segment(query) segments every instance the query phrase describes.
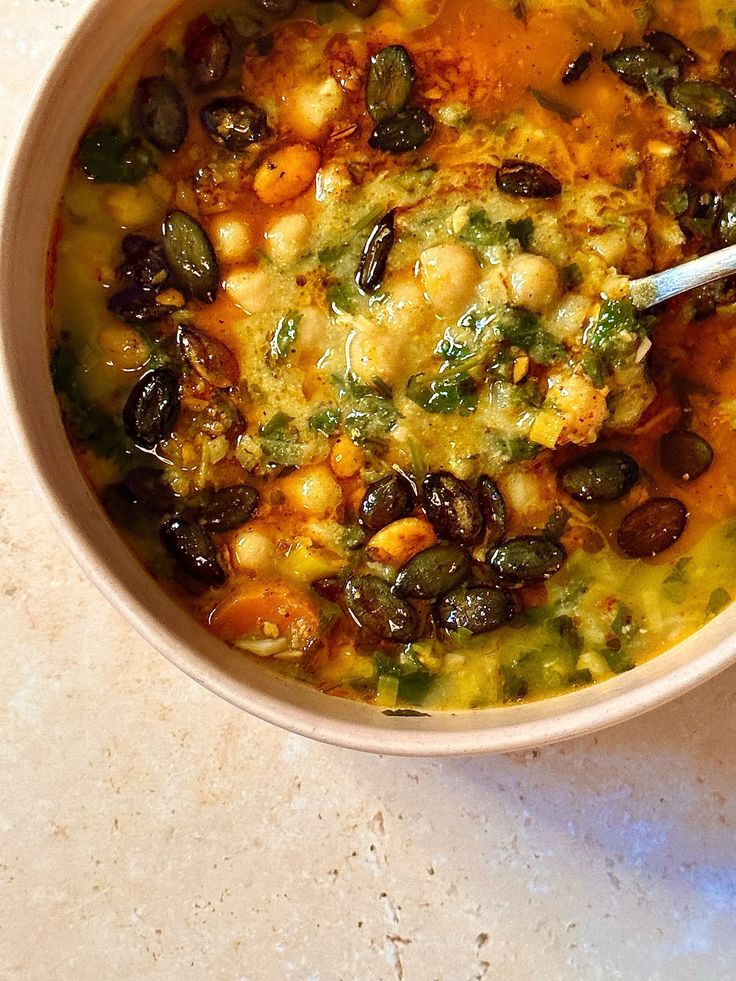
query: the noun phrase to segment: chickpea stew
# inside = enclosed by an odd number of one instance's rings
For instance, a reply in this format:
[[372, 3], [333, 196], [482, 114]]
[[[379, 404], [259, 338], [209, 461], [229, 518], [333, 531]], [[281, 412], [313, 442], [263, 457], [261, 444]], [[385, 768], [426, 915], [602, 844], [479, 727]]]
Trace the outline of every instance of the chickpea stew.
[[667, 649], [721, 611], [736, 594], [736, 281], [724, 281], [641, 317], [629, 299], [629, 280], [736, 241], [736, 15], [726, 0], [473, 0], [226, 0], [205, 4], [179, 5], [131, 57], [102, 100], [70, 167], [50, 256], [49, 320], [52, 378], [79, 465], [133, 550], [188, 611], [225, 643], [323, 691], [400, 713], [491, 706], [560, 693], [612, 677]]

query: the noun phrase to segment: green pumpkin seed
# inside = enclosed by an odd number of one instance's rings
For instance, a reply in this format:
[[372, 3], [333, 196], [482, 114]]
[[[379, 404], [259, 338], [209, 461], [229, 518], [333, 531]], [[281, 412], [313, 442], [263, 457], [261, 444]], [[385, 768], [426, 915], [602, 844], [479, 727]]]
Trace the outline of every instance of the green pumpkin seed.
[[164, 76], [154, 76], [140, 80], [136, 88], [133, 105], [133, 117], [142, 134], [156, 147], [165, 152], [175, 152], [182, 146], [188, 131], [188, 115], [186, 105], [182, 96], [174, 84]]
[[502, 494], [495, 481], [487, 475], [482, 475], [477, 482], [476, 494], [486, 524], [486, 545], [491, 546], [497, 545], [503, 538], [506, 532], [507, 522], [507, 507]]
[[450, 544], [438, 544], [418, 553], [403, 566], [398, 574], [394, 589], [395, 594], [403, 598], [426, 599], [434, 599], [450, 591], [459, 585], [469, 576], [471, 569], [471, 558], [466, 550], [458, 546]]
[[176, 210], [167, 215], [163, 227], [163, 237], [164, 251], [169, 265], [182, 287], [193, 297], [204, 302], [212, 302], [215, 297], [219, 281], [219, 268], [214, 250], [207, 235], [201, 225], [190, 215], [182, 211]]
[[375, 293], [380, 288], [386, 269], [390, 253], [393, 247], [395, 235], [395, 229], [393, 212], [389, 212], [376, 224], [367, 240], [361, 255], [356, 276], [356, 283], [364, 293]]
[[694, 52], [678, 39], [671, 34], [661, 31], [653, 31], [644, 35], [644, 41], [649, 48], [663, 55], [676, 65], [684, 66], [697, 64], [698, 59]]
[[705, 439], [694, 432], [686, 430], [676, 430], [663, 435], [660, 441], [660, 459], [663, 469], [674, 478], [684, 481], [691, 481], [696, 479], [708, 470], [712, 463], [714, 454], [711, 446]]
[[258, 508], [260, 501], [260, 494], [254, 487], [244, 484], [222, 488], [206, 494], [204, 501], [192, 510], [186, 513], [185, 517], [190, 518], [209, 531], [221, 533], [239, 528], [249, 520]]
[[629, 491], [639, 479], [640, 471], [637, 462], [628, 454], [617, 451], [601, 450], [587, 453], [571, 462], [561, 470], [559, 477], [561, 487], [571, 496], [577, 500], [590, 503], [612, 501], [617, 500]]
[[631, 47], [617, 50], [603, 55], [603, 62], [628, 85], [642, 92], [648, 91], [655, 94], [664, 90], [668, 84], [679, 79], [681, 75], [681, 67], [671, 61], [666, 55], [647, 47]]
[[396, 154], [400, 154], [418, 149], [422, 145], [430, 138], [434, 130], [435, 122], [432, 116], [425, 110], [420, 107], [406, 107], [390, 118], [378, 123], [369, 140], [369, 147]]
[[376, 637], [401, 643], [409, 643], [418, 637], [417, 617], [411, 605], [393, 594], [387, 582], [373, 575], [363, 575], [351, 578], [345, 585], [344, 595], [348, 611], [359, 627]]
[[565, 550], [560, 544], [543, 537], [531, 536], [522, 536], [508, 541], [496, 547], [487, 557], [487, 562], [493, 572], [503, 581], [512, 586], [531, 585], [542, 582], [559, 572], [567, 557]]
[[736, 179], [728, 185], [724, 191], [722, 199], [722, 210], [719, 225], [719, 234], [723, 244], [727, 246], [736, 245]]
[[369, 114], [378, 123], [395, 116], [407, 103], [410, 97], [415, 75], [414, 64], [407, 50], [401, 45], [392, 45], [381, 50], [371, 58], [366, 89], [366, 103]]
[[210, 587], [222, 585], [226, 579], [226, 574], [219, 561], [217, 549], [208, 532], [197, 523], [177, 517], [166, 520], [161, 526], [160, 531], [161, 539], [166, 548], [188, 575]]
[[91, 180], [103, 183], [123, 183], [136, 184], [146, 176], [154, 167], [151, 157], [142, 146], [125, 138], [118, 130], [108, 127], [95, 127], [83, 137], [79, 147], [78, 156], [80, 165], [86, 176]]
[[723, 128], [736, 124], [736, 96], [725, 87], [713, 82], [697, 79], [690, 79], [674, 85], [670, 90], [669, 99], [671, 105], [685, 112], [694, 123], [714, 128]]
[[475, 635], [487, 633], [506, 625], [513, 617], [516, 611], [516, 607], [512, 597], [506, 590], [489, 586], [478, 585], [474, 586], [463, 586], [451, 592], [442, 598], [437, 607], [435, 616], [439, 625], [449, 631], [466, 630]]
[[477, 498], [469, 485], [449, 472], [440, 471], [426, 475], [422, 485], [422, 504], [428, 518], [441, 538], [467, 546], [471, 546], [480, 540], [484, 527], [484, 520]]
[[203, 127], [212, 140], [234, 153], [241, 152], [252, 144], [262, 141], [269, 132], [266, 112], [258, 106], [239, 97], [226, 97], [214, 100], [203, 107], [200, 111], [200, 120]]
[[510, 195], [531, 198], [552, 198], [560, 195], [562, 191], [562, 186], [560, 181], [546, 169], [537, 164], [522, 160], [512, 159], [503, 162], [496, 173], [496, 184], [502, 192]]
[[190, 325], [181, 325], [177, 339], [180, 351], [198, 374], [207, 382], [217, 388], [224, 389], [234, 387], [240, 378], [240, 370], [237, 360], [230, 350], [221, 341], [197, 330]]
[[672, 546], [680, 537], [684, 530], [689, 516], [685, 505], [676, 498], [652, 498], [627, 514], [617, 533], [617, 542], [622, 551], [629, 557], [638, 558], [653, 556]]

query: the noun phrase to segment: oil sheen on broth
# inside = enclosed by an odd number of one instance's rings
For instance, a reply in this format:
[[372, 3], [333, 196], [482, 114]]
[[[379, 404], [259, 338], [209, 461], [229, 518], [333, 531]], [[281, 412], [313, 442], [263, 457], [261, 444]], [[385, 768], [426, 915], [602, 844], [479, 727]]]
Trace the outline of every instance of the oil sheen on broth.
[[79, 464], [133, 550], [191, 614], [244, 655], [334, 695], [376, 703], [386, 710], [484, 707], [557, 694], [626, 672], [694, 631], [730, 603], [736, 588], [736, 282], [726, 281], [638, 317], [628, 299], [629, 280], [736, 241], [736, 16], [726, 1], [345, 0], [341, 3], [242, 2], [178, 7], [134, 53], [102, 99], [69, 169], [50, 257], [49, 329], [53, 380]]

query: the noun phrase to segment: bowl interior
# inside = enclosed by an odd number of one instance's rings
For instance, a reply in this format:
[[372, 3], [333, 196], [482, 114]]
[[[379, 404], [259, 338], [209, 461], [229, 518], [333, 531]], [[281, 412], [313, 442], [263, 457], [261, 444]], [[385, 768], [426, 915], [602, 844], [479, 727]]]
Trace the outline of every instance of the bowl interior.
[[193, 678], [246, 711], [298, 733], [340, 745], [376, 752], [412, 755], [441, 755], [515, 750], [580, 734], [626, 719], [676, 696], [728, 666], [736, 657], [732, 636], [736, 620], [735, 604], [691, 638], [639, 668], [597, 686], [549, 700], [512, 707], [408, 717], [387, 716], [375, 708], [326, 696], [280, 677], [221, 644], [199, 627], [150, 577], [119, 538], [78, 470], [62, 426], [48, 372], [44, 292], [46, 256], [54, 213], [70, 159], [99, 95], [127, 54], [171, 4], [166, 0], [143, 3], [97, 0], [39, 87], [19, 137], [6, 179], [4, 208], [0, 214], [0, 347], [5, 393], [16, 435], [33, 470], [39, 492], [61, 537], [102, 592], [163, 654]]

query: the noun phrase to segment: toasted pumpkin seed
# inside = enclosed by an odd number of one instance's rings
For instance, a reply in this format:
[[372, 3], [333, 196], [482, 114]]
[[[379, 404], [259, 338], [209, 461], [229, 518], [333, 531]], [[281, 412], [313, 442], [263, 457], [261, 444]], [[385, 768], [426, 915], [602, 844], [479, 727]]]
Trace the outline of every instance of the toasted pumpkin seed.
[[400, 154], [418, 149], [422, 145], [430, 138], [434, 130], [435, 122], [432, 116], [421, 107], [414, 106], [402, 109], [390, 118], [385, 119], [377, 124], [369, 140], [370, 147], [396, 154]]
[[723, 86], [714, 82], [698, 79], [690, 79], [676, 84], [670, 89], [669, 98], [671, 105], [685, 112], [693, 122], [713, 128], [723, 128], [736, 124], [736, 95]]
[[389, 255], [394, 244], [395, 230], [395, 225], [393, 212], [388, 212], [374, 227], [364, 247], [360, 260], [356, 276], [356, 283], [364, 293], [375, 293], [380, 287], [385, 273]]
[[617, 542], [622, 551], [631, 558], [639, 558], [653, 556], [669, 548], [681, 537], [688, 519], [688, 511], [684, 504], [676, 498], [652, 498], [627, 514], [617, 532]]
[[373, 575], [363, 575], [350, 578], [345, 586], [344, 595], [348, 611], [357, 624], [368, 633], [380, 638], [401, 643], [408, 643], [417, 638], [418, 632], [417, 616], [411, 605], [393, 594], [387, 582]]
[[179, 409], [180, 402], [179, 379], [173, 371], [162, 367], [146, 373], [136, 383], [129, 394], [122, 412], [124, 429], [127, 435], [139, 445], [147, 449], [152, 449], [162, 439], [170, 434]]
[[236, 385], [240, 377], [240, 370], [237, 360], [228, 347], [217, 339], [199, 331], [190, 325], [181, 325], [177, 338], [180, 351], [198, 374], [207, 382], [217, 388], [229, 388]]
[[512, 159], [503, 162], [496, 173], [496, 184], [502, 192], [510, 195], [531, 198], [550, 198], [560, 195], [562, 191], [562, 186], [560, 181], [546, 169], [537, 164], [522, 160]]
[[674, 478], [684, 481], [691, 481], [696, 479], [708, 470], [713, 461], [713, 450], [709, 443], [701, 436], [694, 432], [687, 430], [676, 430], [663, 435], [660, 440], [660, 461], [664, 470]]
[[663, 55], [675, 64], [683, 66], [696, 64], [698, 59], [694, 52], [673, 35], [662, 31], [653, 31], [644, 35], [644, 41], [647, 46]]
[[415, 75], [414, 64], [406, 48], [401, 45], [391, 45], [381, 50], [371, 58], [366, 87], [366, 103], [369, 114], [377, 123], [396, 115], [407, 103], [410, 97]]
[[177, 517], [166, 520], [160, 527], [160, 538], [169, 552], [178, 562], [187, 574], [193, 578], [211, 587], [222, 585], [226, 579], [226, 574], [219, 561], [216, 547], [207, 531], [197, 523]]
[[584, 51], [568, 64], [562, 76], [561, 80], [564, 85], [570, 85], [579, 80], [585, 73], [591, 65], [593, 56], [590, 50]]
[[164, 251], [169, 265], [182, 287], [194, 298], [206, 302], [212, 302], [215, 297], [219, 280], [219, 270], [215, 252], [207, 235], [198, 221], [186, 212], [175, 210], [168, 215], [163, 224], [163, 237]]
[[188, 115], [185, 101], [174, 84], [164, 76], [152, 76], [140, 80], [136, 88], [133, 105], [133, 117], [142, 134], [156, 147], [165, 152], [175, 152], [182, 146], [188, 131]]
[[200, 112], [200, 119], [203, 127], [211, 139], [231, 152], [241, 152], [254, 143], [261, 142], [269, 132], [266, 112], [256, 105], [238, 97], [226, 97], [214, 100], [203, 107]]
[[637, 462], [629, 455], [621, 451], [600, 450], [584, 454], [565, 466], [559, 473], [559, 483], [565, 491], [577, 500], [590, 503], [611, 501], [616, 500], [623, 496], [632, 488], [639, 478], [640, 472]]
[[452, 590], [467, 579], [471, 570], [471, 558], [466, 550], [456, 545], [441, 543], [417, 554], [404, 565], [398, 574], [394, 589], [395, 594], [405, 599], [434, 599]]
[[184, 63], [190, 88], [196, 92], [204, 92], [218, 85], [226, 75], [229, 67], [232, 50], [230, 39], [222, 26], [209, 23], [193, 36], [186, 45], [184, 53]]
[[628, 85], [639, 91], [655, 94], [664, 90], [667, 85], [679, 79], [681, 75], [681, 67], [672, 61], [665, 55], [648, 47], [629, 47], [615, 50], [602, 56], [604, 63]]
[[358, 516], [359, 522], [367, 531], [374, 533], [411, 513], [415, 502], [415, 495], [412, 487], [408, 480], [400, 474], [394, 472], [383, 477], [369, 485], [361, 503]]
[[502, 494], [495, 481], [487, 475], [482, 475], [479, 479], [477, 484], [476, 493], [485, 522], [486, 530], [486, 545], [491, 546], [498, 544], [503, 538], [506, 532], [507, 522], [507, 507]]
[[80, 166], [87, 177], [91, 180], [103, 183], [123, 183], [136, 184], [146, 176], [154, 167], [153, 161], [147, 150], [138, 143], [127, 139], [117, 129], [102, 126], [94, 128], [87, 132], [80, 143], [78, 154]]
[[487, 633], [500, 628], [508, 623], [513, 617], [516, 611], [516, 606], [510, 593], [503, 589], [484, 585], [462, 586], [443, 597], [437, 605], [436, 618], [439, 625], [449, 631], [466, 630], [475, 635]]
[[426, 475], [422, 485], [422, 504], [429, 520], [441, 538], [467, 546], [473, 545], [480, 540], [484, 527], [484, 520], [478, 501], [470, 485], [445, 470]]
[[200, 526], [212, 532], [226, 532], [244, 525], [256, 511], [260, 502], [260, 495], [256, 488], [246, 484], [222, 488], [208, 493], [204, 502], [186, 514], [186, 517], [197, 522]]
[[487, 557], [487, 562], [492, 571], [504, 582], [511, 586], [531, 585], [542, 582], [559, 572], [567, 557], [565, 550], [562, 545], [547, 538], [535, 536], [522, 536], [510, 540], [494, 548]]

